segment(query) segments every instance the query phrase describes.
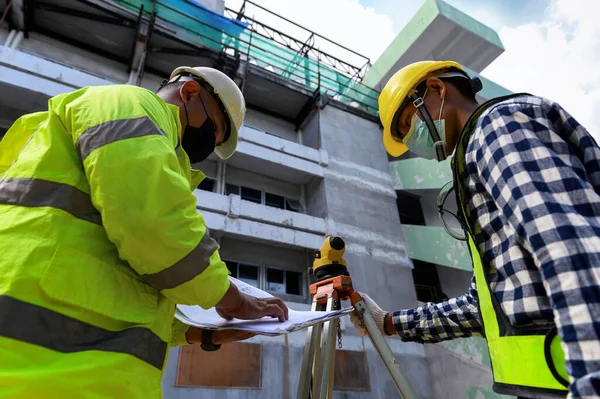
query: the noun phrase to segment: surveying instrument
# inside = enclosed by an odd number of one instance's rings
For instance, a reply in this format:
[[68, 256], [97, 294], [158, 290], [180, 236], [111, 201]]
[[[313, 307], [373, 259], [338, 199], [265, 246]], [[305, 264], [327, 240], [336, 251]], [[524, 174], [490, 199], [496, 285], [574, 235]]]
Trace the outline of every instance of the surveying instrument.
[[[312, 311], [329, 311], [341, 309], [341, 301], [350, 300], [361, 320], [375, 348], [388, 370], [400, 394], [403, 399], [417, 399], [406, 377], [361, 297], [353, 288], [352, 281], [343, 258], [345, 247], [344, 240], [340, 237], [328, 236], [320, 249], [316, 251], [313, 266], [309, 272], [316, 277], [317, 282], [310, 285], [310, 294], [312, 298]], [[333, 384], [335, 356], [336, 333], [341, 348], [341, 331], [340, 320], [337, 318], [312, 326], [308, 328], [299, 384], [297, 394], [297, 399], [331, 399], [333, 394]]]

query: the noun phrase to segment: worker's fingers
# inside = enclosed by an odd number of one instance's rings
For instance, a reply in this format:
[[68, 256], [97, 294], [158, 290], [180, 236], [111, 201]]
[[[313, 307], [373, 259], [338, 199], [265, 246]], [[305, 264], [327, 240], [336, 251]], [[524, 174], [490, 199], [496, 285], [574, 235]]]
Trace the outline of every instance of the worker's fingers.
[[224, 311], [218, 308], [216, 308], [217, 313], [223, 318], [227, 320], [231, 320], [234, 318], [232, 317]]
[[381, 309], [375, 301], [368, 295], [364, 293], [359, 293], [361, 297], [362, 297], [366, 307], [372, 312], [379, 312], [383, 311]]
[[354, 312], [350, 314], [350, 318], [352, 323], [359, 334], [359, 335], [364, 336], [367, 334], [365, 327], [361, 327], [361, 321], [359, 316]]
[[365, 293], [359, 292], [359, 296], [360, 295], [367, 306], [372, 303], [374, 303], [374, 302], [370, 297], [369, 295]]
[[269, 316], [274, 318], [278, 318], [280, 322], [284, 322], [287, 318], [286, 319], [286, 314], [283, 308], [283, 307], [278, 304], [266, 304], [263, 310], [263, 316]]
[[274, 304], [282, 308], [284, 312], [285, 319], [286, 321], [289, 317], [289, 311], [287, 306], [283, 301], [283, 300], [279, 298], [274, 297], [272, 298], [268, 298], [267, 297], [266, 302], [270, 304]]

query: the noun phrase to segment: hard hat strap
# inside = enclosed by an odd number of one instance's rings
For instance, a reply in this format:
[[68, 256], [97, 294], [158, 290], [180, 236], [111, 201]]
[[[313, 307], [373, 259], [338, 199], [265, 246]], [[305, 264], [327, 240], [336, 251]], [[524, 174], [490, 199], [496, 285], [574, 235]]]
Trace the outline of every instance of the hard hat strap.
[[434, 146], [436, 152], [437, 160], [442, 161], [447, 158], [446, 146], [445, 142], [441, 140], [439, 133], [429, 113], [424, 105], [424, 100], [416, 92], [411, 95], [412, 100], [413, 98], [413, 103], [417, 109], [418, 112], [420, 112], [433, 140]]

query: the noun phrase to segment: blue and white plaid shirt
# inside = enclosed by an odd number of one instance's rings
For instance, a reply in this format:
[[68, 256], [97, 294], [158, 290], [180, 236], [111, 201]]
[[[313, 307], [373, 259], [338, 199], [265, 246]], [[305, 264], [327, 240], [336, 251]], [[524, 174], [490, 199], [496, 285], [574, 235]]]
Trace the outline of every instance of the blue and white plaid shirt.
[[[468, 177], [469, 210], [477, 222], [476, 237], [484, 261], [495, 269], [490, 282], [491, 288], [512, 325], [522, 325], [555, 321], [566, 348], [566, 365], [571, 381], [569, 398], [590, 398], [600, 396], [600, 148], [586, 130], [558, 104], [533, 96], [520, 96], [493, 105], [481, 114], [467, 148], [466, 156]], [[434, 342], [461, 337], [482, 336], [476, 286], [473, 277], [469, 290], [463, 295], [438, 304], [429, 303], [417, 308], [393, 312], [394, 327], [404, 341]]]

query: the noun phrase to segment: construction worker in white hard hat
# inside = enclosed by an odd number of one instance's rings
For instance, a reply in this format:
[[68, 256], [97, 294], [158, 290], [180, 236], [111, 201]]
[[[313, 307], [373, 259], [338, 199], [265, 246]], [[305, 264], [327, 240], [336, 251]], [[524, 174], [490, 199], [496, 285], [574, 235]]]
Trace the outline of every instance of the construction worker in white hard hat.
[[[384, 335], [398, 334], [402, 340], [427, 343], [463, 337], [484, 336], [488, 345], [496, 392], [527, 398], [590, 398], [600, 396], [600, 223], [600, 149], [588, 131], [558, 104], [544, 98], [522, 93], [492, 99], [480, 105], [474, 96], [481, 88], [480, 79], [469, 77], [458, 63], [450, 61], [424, 61], [405, 66], [388, 81], [379, 98], [384, 147], [391, 156], [399, 156], [409, 151], [419, 157], [443, 162], [452, 153], [453, 188], [458, 206], [458, 219], [465, 232], [449, 231], [454, 237], [468, 242], [474, 269], [471, 287], [461, 296], [411, 309], [386, 312], [367, 296], [366, 301]], [[451, 192], [443, 189], [438, 205], [445, 226], [444, 198]], [[356, 329], [365, 334], [356, 316], [352, 316]]]
[[217, 241], [211, 238], [203, 217], [196, 209], [196, 198], [192, 193], [205, 175], [190, 168], [214, 152], [224, 160], [234, 153], [245, 112], [245, 101], [238, 87], [230, 78], [215, 69], [182, 67], [175, 70], [169, 81], [155, 93], [136, 86], [120, 85], [89, 87], [50, 98], [47, 111], [22, 116], [9, 129], [0, 144], [0, 360], [0, 398], [52, 398], [161, 398], [161, 378], [170, 346], [200, 343], [204, 350], [217, 350], [222, 343], [249, 338], [247, 333], [233, 330], [213, 332], [188, 327], [174, 318], [175, 304], [198, 305], [206, 309], [215, 307], [224, 318], [257, 319], [270, 316], [285, 321], [288, 309], [280, 299], [259, 299], [242, 294], [228, 279], [228, 269], [219, 256]]

